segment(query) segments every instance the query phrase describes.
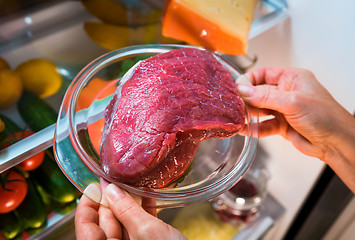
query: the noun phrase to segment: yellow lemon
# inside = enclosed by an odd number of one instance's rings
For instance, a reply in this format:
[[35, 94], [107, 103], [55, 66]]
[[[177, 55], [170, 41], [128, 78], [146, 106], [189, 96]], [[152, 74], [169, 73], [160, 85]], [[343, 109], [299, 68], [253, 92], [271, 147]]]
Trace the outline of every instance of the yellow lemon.
[[10, 69], [10, 67], [6, 60], [0, 57], [0, 69], [5, 69], [3, 68], [7, 69]]
[[23, 91], [23, 87], [22, 83], [18, 74], [13, 71], [9, 69], [0, 69], [0, 108], [5, 108], [9, 107], [13, 104], [14, 104], [19, 100], [21, 96]]
[[[126, 6], [124, 3], [116, 0], [80, 0], [87, 11], [99, 19], [107, 23], [116, 25], [135, 26], [140, 26], [148, 24], [155, 23], [159, 22], [162, 14], [162, 10], [158, 8], [160, 7], [155, 8], [153, 7], [149, 8], [149, 5], [144, 7], [138, 8]], [[140, 3], [143, 4], [144, 2]]]
[[45, 98], [57, 93], [60, 88], [62, 83], [62, 79], [61, 75], [57, 72], [57, 68], [55, 64], [49, 60], [41, 59], [32, 59], [19, 65], [15, 70], [19, 74], [23, 84], [25, 90], [37, 94], [40, 98]]
[[2, 121], [0, 117], [0, 132], [1, 132], [5, 129], [5, 125], [3, 121]]
[[161, 23], [155, 23], [144, 26], [137, 27], [133, 28], [125, 26], [121, 26], [99, 22], [84, 22], [84, 29], [88, 35], [95, 43], [104, 48], [108, 50], [114, 50], [132, 45], [146, 44], [157, 43], [180, 43], [182, 42], [171, 39], [166, 38], [161, 35]]
[[131, 45], [142, 44], [150, 42], [153, 42], [158, 34], [160, 29], [156, 27], [155, 23], [153, 27], [149, 28], [150, 32], [145, 31], [148, 29], [144, 26], [142, 27], [132, 28], [125, 26], [119, 26], [105, 23], [97, 22], [85, 22], [84, 28], [89, 37], [97, 44], [102, 47], [109, 50], [113, 50], [117, 49]]

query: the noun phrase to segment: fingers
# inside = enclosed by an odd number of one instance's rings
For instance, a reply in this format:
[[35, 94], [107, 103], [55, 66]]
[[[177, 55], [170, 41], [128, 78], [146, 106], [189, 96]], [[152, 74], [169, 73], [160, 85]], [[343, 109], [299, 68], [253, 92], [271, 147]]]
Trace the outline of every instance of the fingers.
[[[186, 239], [180, 232], [170, 226], [159, 219], [153, 216], [147, 212], [126, 192], [122, 190], [114, 184], [110, 184], [105, 190], [106, 199], [110, 208], [120, 222], [127, 231], [130, 239], [157, 239], [155, 240], [164, 239]], [[144, 198], [142, 204], [146, 204]]]
[[272, 119], [266, 120], [262, 122], [259, 123], [258, 132], [260, 138], [269, 136], [279, 134], [280, 132], [280, 125], [278, 120], [274, 118]]
[[[334, 126], [334, 119], [330, 119], [328, 113], [332, 111], [331, 116], [338, 116], [338, 114], [334, 114], [334, 109], [340, 109], [334, 105], [335, 101], [330, 94], [317, 80], [313, 73], [305, 69], [287, 68], [262, 68], [251, 71], [245, 75], [249, 78], [253, 85], [248, 85], [238, 84], [238, 91], [247, 104], [260, 109], [268, 109], [275, 112], [270, 114], [277, 116], [273, 119], [262, 121], [259, 125], [259, 137], [279, 134], [293, 143], [296, 148], [307, 155], [320, 158], [324, 156], [325, 149], [324, 145], [329, 136], [334, 136], [335, 131], [329, 126]], [[269, 114], [264, 110], [262, 114]]]
[[76, 239], [80, 240], [93, 239], [105, 239], [105, 234], [99, 226], [98, 227], [99, 217], [98, 210], [100, 205], [90, 199], [86, 195], [82, 195], [77, 208], [75, 218], [75, 225]]
[[273, 112], [273, 114], [268, 116], [273, 116], [270, 118], [268, 118], [264, 120], [260, 120], [258, 124], [258, 135], [260, 138], [278, 134], [284, 137], [286, 136], [287, 129], [290, 127], [289, 125], [283, 116], [283, 115], [276, 112]]
[[[92, 200], [84, 194], [79, 202], [75, 218], [76, 236], [77, 240], [92, 239], [177, 239], [185, 239], [183, 235], [175, 229], [155, 217], [156, 215], [156, 210], [150, 208], [148, 212], [137, 203], [133, 197], [113, 184], [110, 184], [106, 187], [104, 196], [109, 207], [109, 209], [97, 203], [100, 199]], [[85, 192], [92, 193], [97, 193], [97, 187], [101, 196], [100, 188], [97, 184], [89, 186]], [[147, 199], [143, 199], [142, 202], [143, 207], [152, 205], [154, 201]], [[98, 194], [93, 195], [98, 197]]]
[[[286, 137], [288, 129], [290, 127], [283, 115], [277, 112], [265, 109], [260, 109], [260, 116], [265, 116], [259, 119], [258, 128], [258, 137], [261, 137], [260, 138], [278, 134], [284, 137]], [[240, 134], [243, 135], [248, 135], [248, 126], [244, 127], [246, 128], [243, 128]]]
[[[96, 184], [91, 184], [85, 189], [84, 193], [79, 202], [75, 218], [76, 234], [77, 239], [121, 239], [122, 237], [122, 231], [121, 226], [119, 222], [111, 211], [111, 210], [99, 204], [101, 195], [100, 187]], [[87, 196], [93, 197], [93, 200]]]
[[280, 78], [280, 77], [285, 70], [284, 68], [260, 68], [246, 73], [245, 75], [249, 78], [253, 85], [269, 84], [274, 85], [278, 85]]
[[122, 230], [120, 222], [117, 219], [113, 213], [109, 208], [103, 206], [99, 208], [99, 225], [106, 235], [106, 238], [111, 239], [109, 238], [116, 239], [122, 239]]
[[133, 232], [137, 231], [137, 227], [143, 223], [151, 221], [155, 218], [146, 212], [144, 210], [128, 193], [122, 190], [114, 184], [109, 184], [105, 190], [105, 193], [108, 205], [115, 215], [118, 220], [124, 225], [128, 232]]
[[291, 142], [298, 150], [307, 155], [315, 157], [319, 157], [321, 153], [315, 148], [312, 143], [298, 132], [293, 129], [287, 122], [282, 115], [277, 116], [277, 117], [260, 122], [258, 129], [260, 138], [269, 136], [274, 135], [279, 135], [283, 137], [287, 140]]
[[299, 76], [304, 75], [308, 72], [307, 70], [294, 68], [287, 68], [271, 67], [267, 67], [265, 68], [259, 68], [245, 74], [249, 79], [252, 83], [254, 85], [261, 85], [265, 84], [279, 86], [285, 90], [289, 90], [293, 83], [295, 79], [299, 78]]
[[291, 92], [283, 91], [278, 89], [274, 86], [266, 85], [253, 86], [240, 84], [238, 87], [238, 91], [242, 98], [249, 104], [255, 107], [262, 109], [267, 109], [272, 110], [286, 114], [293, 112], [295, 112], [295, 108], [300, 106], [296, 102], [301, 100], [301, 95], [295, 92]]
[[[254, 117], [258, 118], [258, 123], [254, 122], [245, 124], [243, 128], [238, 132], [239, 135], [244, 136], [249, 136], [250, 134], [250, 128], [254, 128], [256, 124], [258, 129], [257, 135], [252, 135], [259, 137], [265, 137], [271, 135], [277, 134], [279, 132], [275, 131], [268, 130], [266, 129], [270, 128], [273, 126], [267, 127], [269, 126], [264, 127], [266, 128], [264, 131], [262, 125], [262, 121], [271, 117], [273, 118], [277, 115], [279, 115], [279, 113], [273, 110], [257, 108], [250, 105], [248, 105], [248, 109], [251, 117]], [[259, 132], [261, 132], [261, 136], [260, 134]], [[276, 128], [276, 125], [275, 127], [272, 128]]]
[[157, 209], [155, 207], [156, 204], [154, 199], [148, 198], [142, 198], [142, 206], [145, 211], [155, 217], [157, 217]]

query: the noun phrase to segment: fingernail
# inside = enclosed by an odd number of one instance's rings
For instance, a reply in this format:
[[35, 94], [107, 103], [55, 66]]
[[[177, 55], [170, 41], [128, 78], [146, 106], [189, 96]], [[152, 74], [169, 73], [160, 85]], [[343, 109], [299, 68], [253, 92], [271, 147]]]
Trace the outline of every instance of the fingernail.
[[103, 195], [102, 196], [100, 203], [102, 205], [106, 207], [110, 207], [109, 206], [107, 202], [107, 198], [105, 194]]
[[254, 91], [254, 87], [249, 85], [239, 84], [237, 88], [239, 93], [242, 97], [249, 97], [253, 95], [255, 90]]
[[124, 191], [120, 189], [120, 188], [115, 185], [111, 183], [111, 184], [108, 185], [105, 190], [105, 195], [112, 201], [116, 201], [120, 199], [125, 195]]
[[101, 196], [101, 192], [100, 188], [97, 184], [93, 183], [91, 183], [85, 188], [84, 193], [85, 195], [91, 199], [96, 202], [100, 202]]

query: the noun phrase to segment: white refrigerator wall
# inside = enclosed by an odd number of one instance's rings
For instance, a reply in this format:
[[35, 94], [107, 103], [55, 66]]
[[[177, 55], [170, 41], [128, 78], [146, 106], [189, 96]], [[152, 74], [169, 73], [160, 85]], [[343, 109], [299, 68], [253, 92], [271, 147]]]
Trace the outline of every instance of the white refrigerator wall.
[[[322, 84], [326, 87], [336, 100], [352, 113], [355, 111], [355, 86], [354, 67], [355, 45], [355, 1], [349, 0], [332, 1], [328, 0], [288, 0], [290, 18], [251, 40], [248, 51], [250, 56], [258, 55], [258, 62], [254, 68], [269, 66], [294, 67], [305, 68], [311, 70]], [[259, 140], [269, 154], [268, 165], [272, 176], [269, 187], [270, 192], [275, 196], [286, 209], [285, 214], [263, 239], [281, 239], [285, 234], [324, 166], [324, 163], [317, 159], [306, 156], [296, 150], [290, 143], [277, 135]]]

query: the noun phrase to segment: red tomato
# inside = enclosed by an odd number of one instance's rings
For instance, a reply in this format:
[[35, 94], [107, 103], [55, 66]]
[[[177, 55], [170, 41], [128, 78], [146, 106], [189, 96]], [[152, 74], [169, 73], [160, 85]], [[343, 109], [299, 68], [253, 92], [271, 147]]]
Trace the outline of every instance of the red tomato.
[[[45, 151], [42, 151], [29, 158], [18, 164], [19, 167], [26, 171], [30, 171], [35, 169], [40, 166], [44, 159], [45, 155]], [[31, 131], [21, 131], [16, 133], [8, 135], [2, 146], [2, 148], [8, 147], [9, 146], [14, 143], [23, 139], [35, 133]]]
[[1, 184], [0, 189], [0, 214], [7, 213], [17, 208], [21, 204], [25, 197], [28, 189], [26, 181], [22, 174], [21, 174], [15, 170], [10, 170], [5, 172], [0, 175], [0, 180]]
[[1, 231], [0, 232], [0, 240], [7, 240], [7, 238], [5, 238], [5, 237]]

